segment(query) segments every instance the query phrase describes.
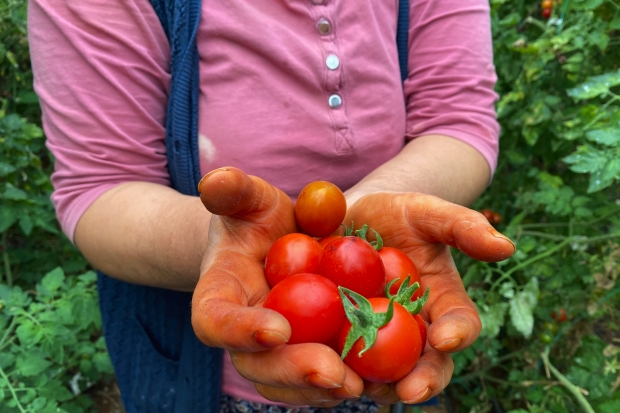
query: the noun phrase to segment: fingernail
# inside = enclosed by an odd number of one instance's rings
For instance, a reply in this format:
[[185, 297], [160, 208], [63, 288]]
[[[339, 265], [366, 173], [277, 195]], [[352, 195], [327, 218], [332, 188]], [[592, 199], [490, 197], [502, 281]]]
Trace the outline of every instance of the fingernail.
[[387, 385], [383, 384], [378, 384], [376, 387], [372, 388], [368, 388], [366, 389], [366, 393], [372, 398], [381, 398], [387, 396], [391, 391], [391, 387]]
[[334, 389], [330, 389], [329, 392], [330, 396], [331, 396], [335, 399], [341, 400], [348, 399], [356, 399], [361, 397], [361, 395], [353, 393], [347, 386], [342, 386], [342, 387]]
[[329, 380], [317, 373], [311, 373], [304, 378], [304, 380], [308, 385], [319, 388], [324, 388], [333, 389], [341, 387], [343, 383], [337, 383], [334, 381]]
[[444, 352], [453, 350], [461, 344], [462, 340], [461, 338], [454, 338], [456, 339], [451, 339], [444, 342], [436, 346], [432, 346], [436, 349]]
[[431, 395], [431, 389], [427, 387], [427, 389], [415, 398], [412, 399], [404, 402], [404, 403], [409, 404], [416, 404], [421, 403], [429, 399]]
[[270, 331], [257, 331], [253, 333], [255, 342], [262, 346], [269, 347], [274, 347], [279, 345], [284, 344], [289, 340], [284, 336], [282, 334]]
[[487, 229], [490, 234], [497, 238], [503, 239], [509, 242], [512, 246], [514, 251], [516, 251], [516, 246], [512, 240], [511, 240], [507, 237], [499, 232], [493, 227], [488, 227]]

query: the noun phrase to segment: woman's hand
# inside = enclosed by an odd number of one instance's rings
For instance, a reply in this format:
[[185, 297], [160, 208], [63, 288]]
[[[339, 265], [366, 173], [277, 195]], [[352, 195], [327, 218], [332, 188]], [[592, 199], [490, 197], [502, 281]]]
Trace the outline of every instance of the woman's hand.
[[260, 394], [271, 400], [289, 404], [301, 404], [317, 406], [334, 406], [343, 399], [359, 397], [363, 389], [363, 381], [345, 365], [335, 351], [321, 344], [305, 344], [285, 345], [291, 333], [287, 320], [275, 311], [261, 308], [269, 289], [263, 270], [263, 263], [269, 248], [275, 240], [284, 235], [296, 231], [293, 203], [286, 194], [258, 178], [250, 176], [235, 168], [222, 168], [205, 175], [199, 186], [203, 203], [213, 215], [208, 236], [208, 247], [201, 269], [201, 276], [194, 293], [192, 305], [192, 324], [199, 339], [207, 345], [224, 348], [230, 351], [233, 363], [241, 375], [254, 382]]
[[377, 193], [363, 196], [349, 208], [345, 223], [355, 222], [356, 229], [365, 223], [380, 234], [385, 245], [400, 249], [413, 260], [420, 272], [422, 289], [430, 288], [430, 296], [420, 315], [429, 323], [427, 346], [416, 366], [410, 374], [395, 384], [385, 385], [366, 383], [365, 394], [381, 404], [390, 404], [400, 400], [406, 403], [418, 403], [438, 394], [446, 387], [451, 378], [454, 366], [449, 353], [463, 350], [475, 341], [481, 331], [481, 322], [475, 306], [467, 294], [452, 258], [449, 246], [457, 248], [475, 259], [492, 262], [504, 260], [514, 253], [516, 247], [509, 239], [496, 231], [480, 213], [433, 196], [416, 193]]

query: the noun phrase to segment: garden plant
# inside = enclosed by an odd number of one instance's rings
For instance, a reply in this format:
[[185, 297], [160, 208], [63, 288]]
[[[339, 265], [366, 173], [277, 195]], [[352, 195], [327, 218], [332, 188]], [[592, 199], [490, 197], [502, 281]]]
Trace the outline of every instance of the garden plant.
[[[490, 0], [498, 94], [497, 112], [502, 128], [499, 164], [493, 181], [472, 208], [483, 210], [493, 224], [517, 244], [517, 252], [508, 260], [493, 264], [474, 261], [454, 249], [454, 256], [469, 293], [479, 309], [483, 324], [482, 335], [470, 349], [454, 355], [455, 374], [446, 391], [447, 404], [454, 412], [475, 413], [620, 412], [620, 117], [620, 2], [615, 0]], [[37, 97], [33, 90], [26, 31], [27, 4], [26, 0], [0, 0], [0, 412], [96, 412], [90, 389], [114, 379], [101, 332], [95, 273], [59, 229], [50, 200], [52, 159], [44, 144]]]

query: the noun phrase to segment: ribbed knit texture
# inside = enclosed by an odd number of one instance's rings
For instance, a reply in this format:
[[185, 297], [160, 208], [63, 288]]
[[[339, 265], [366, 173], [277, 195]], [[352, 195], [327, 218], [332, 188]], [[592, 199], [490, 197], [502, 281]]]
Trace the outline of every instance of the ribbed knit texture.
[[[191, 294], [125, 283], [99, 273], [98, 286], [104, 332], [126, 413], [215, 413], [219, 411], [222, 368], [222, 350], [205, 346], [196, 338], [191, 325]], [[196, 34], [200, 18], [201, 0], [181, 1], [152, 0], [153, 6], [161, 21], [171, 46], [171, 80], [166, 125], [167, 130], [166, 143], [172, 186], [184, 194], [197, 195], [197, 184], [200, 178], [197, 141], [198, 95], [198, 53], [196, 47]]]

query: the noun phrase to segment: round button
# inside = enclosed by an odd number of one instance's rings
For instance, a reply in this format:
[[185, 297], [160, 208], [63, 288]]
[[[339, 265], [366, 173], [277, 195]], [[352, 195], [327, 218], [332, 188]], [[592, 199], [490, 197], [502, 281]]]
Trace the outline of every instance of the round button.
[[329, 69], [334, 70], [338, 68], [339, 66], [339, 58], [335, 55], [331, 54], [327, 56], [326, 61], [326, 65]]
[[334, 94], [329, 97], [328, 101], [330, 108], [335, 109], [339, 108], [342, 104], [342, 99], [338, 94]]
[[324, 18], [321, 18], [317, 24], [317, 28], [318, 30], [321, 35], [326, 35], [330, 33], [331, 31], [331, 25], [329, 21]]

